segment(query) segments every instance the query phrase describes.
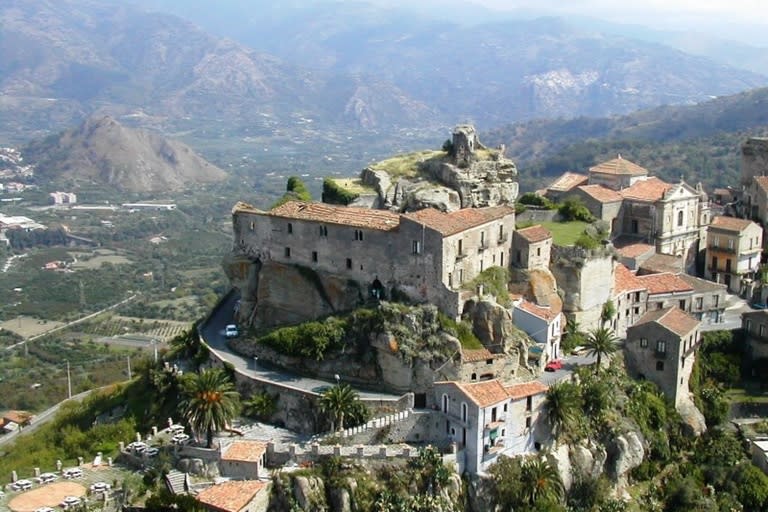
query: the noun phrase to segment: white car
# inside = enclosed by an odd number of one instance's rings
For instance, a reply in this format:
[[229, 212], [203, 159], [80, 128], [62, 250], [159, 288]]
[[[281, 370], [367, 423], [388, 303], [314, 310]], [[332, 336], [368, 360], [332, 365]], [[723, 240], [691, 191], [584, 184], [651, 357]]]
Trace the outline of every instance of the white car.
[[190, 437], [189, 435], [182, 433], [181, 434], [177, 434], [173, 436], [171, 440], [173, 444], [185, 444], [189, 441]]
[[184, 426], [179, 424], [175, 424], [171, 426], [170, 425], [168, 431], [174, 435], [181, 434], [183, 434], [185, 430]]
[[55, 510], [53, 508], [44, 506], [44, 507], [37, 508], [34, 512], [55, 512]]
[[41, 484], [45, 484], [53, 482], [57, 479], [57, 476], [53, 473], [43, 473], [38, 477], [37, 476], [36, 481]]
[[81, 504], [81, 500], [79, 497], [71, 496], [66, 496], [61, 503], [61, 506], [66, 510], [70, 508], [70, 507], [74, 507]]
[[147, 449], [144, 453], [144, 455], [151, 458], [157, 456], [159, 453], [159, 449], [156, 447], [152, 447]]
[[31, 489], [33, 485], [33, 484], [30, 480], [24, 479], [20, 479], [13, 483], [11, 486], [12, 489], [18, 491]]
[[140, 441], [134, 441], [127, 446], [128, 451], [132, 451], [135, 453], [141, 453], [145, 451], [148, 447], [149, 446], [145, 443]]
[[83, 472], [81, 468], [68, 468], [63, 471], [62, 474], [64, 478], [69, 479], [75, 478], [79, 478], [83, 476]]
[[238, 336], [239, 335], [239, 331], [236, 325], [234, 324], [228, 324], [225, 328], [225, 337], [228, 338], [234, 338]]
[[111, 489], [111, 485], [105, 482], [96, 482], [90, 486], [90, 490], [95, 493], [102, 492], [106, 492], [110, 490]]

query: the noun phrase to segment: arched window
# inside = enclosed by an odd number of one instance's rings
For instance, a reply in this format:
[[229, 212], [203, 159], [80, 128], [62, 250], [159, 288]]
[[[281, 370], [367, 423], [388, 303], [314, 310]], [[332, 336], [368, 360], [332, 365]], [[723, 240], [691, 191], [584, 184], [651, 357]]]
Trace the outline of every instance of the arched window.
[[467, 420], [467, 405], [466, 403], [462, 403], [461, 408], [461, 417], [463, 422], [466, 422]]
[[442, 410], [444, 413], [448, 413], [449, 409], [449, 399], [447, 394], [443, 394], [442, 397]]
[[679, 226], [683, 226], [684, 220], [684, 212], [679, 210], [677, 220], [677, 225]]

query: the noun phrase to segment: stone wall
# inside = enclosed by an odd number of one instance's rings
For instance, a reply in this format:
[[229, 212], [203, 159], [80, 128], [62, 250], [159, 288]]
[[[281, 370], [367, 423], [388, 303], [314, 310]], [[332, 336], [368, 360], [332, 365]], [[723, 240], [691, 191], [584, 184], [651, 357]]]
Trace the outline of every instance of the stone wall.
[[558, 287], [562, 294], [563, 304], [563, 312], [574, 318], [585, 329], [591, 328], [599, 323], [603, 304], [612, 297], [614, 278], [614, 270], [613, 251], [609, 248], [604, 248], [594, 251], [589, 251], [576, 247], [569, 247], [553, 246], [551, 271], [555, 277]]

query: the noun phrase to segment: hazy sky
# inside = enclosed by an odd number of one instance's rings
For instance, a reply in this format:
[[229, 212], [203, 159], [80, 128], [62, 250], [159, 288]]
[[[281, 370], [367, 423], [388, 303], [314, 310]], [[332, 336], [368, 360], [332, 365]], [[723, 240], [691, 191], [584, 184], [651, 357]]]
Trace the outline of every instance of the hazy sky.
[[528, 0], [473, 0], [475, 3], [502, 10], [525, 9], [540, 9], [566, 14], [579, 14], [628, 23], [652, 24], [665, 28], [673, 28], [682, 24], [687, 26], [682, 28], [691, 28], [698, 26], [709, 29], [720, 25], [724, 31], [729, 31], [730, 27], [721, 26], [726, 23], [733, 23], [768, 26], [768, 19], [765, 15], [768, 10], [768, 5], [765, 0], [633, 0], [626, 1], [616, 0], [539, 0], [535, 2]]

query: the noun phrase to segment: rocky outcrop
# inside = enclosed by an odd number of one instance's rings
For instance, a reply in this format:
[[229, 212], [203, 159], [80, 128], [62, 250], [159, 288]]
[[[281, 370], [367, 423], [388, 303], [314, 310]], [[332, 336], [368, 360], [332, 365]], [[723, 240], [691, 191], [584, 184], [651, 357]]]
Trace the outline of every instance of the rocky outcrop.
[[686, 399], [681, 399], [676, 408], [680, 414], [683, 421], [689, 430], [689, 435], [698, 436], [702, 434], [707, 430], [705, 418], [699, 409], [698, 409], [690, 398], [684, 398]]
[[324, 481], [318, 477], [310, 477], [298, 476], [294, 478], [293, 494], [294, 498], [301, 509], [305, 511], [318, 511], [325, 510], [324, 504], [325, 502], [325, 488]]
[[514, 204], [518, 195], [517, 170], [515, 164], [499, 153], [492, 153], [491, 160], [472, 160], [468, 164], [460, 166], [453, 163], [430, 160], [425, 162], [421, 169], [424, 174], [458, 192], [461, 199], [461, 208], [493, 206], [504, 204]]
[[473, 299], [466, 303], [462, 317], [472, 324], [473, 332], [487, 349], [494, 353], [506, 353], [513, 359], [519, 359], [523, 365], [527, 359], [527, 354], [529, 343], [528, 337], [514, 325], [510, 311], [496, 302], [480, 299]]
[[612, 246], [593, 251], [588, 251], [575, 246], [571, 247], [562, 247], [554, 245], [552, 249], [552, 255], [550, 269], [555, 278], [561, 294], [563, 303], [563, 312], [567, 313], [582, 325], [596, 325], [599, 321], [603, 304], [611, 298], [614, 278], [614, 263]]
[[608, 456], [606, 463], [607, 474], [616, 482], [626, 484], [627, 474], [633, 469], [642, 463], [645, 455], [645, 450], [643, 441], [639, 433], [633, 431], [629, 431], [614, 438], [612, 442], [607, 444], [606, 448]]

